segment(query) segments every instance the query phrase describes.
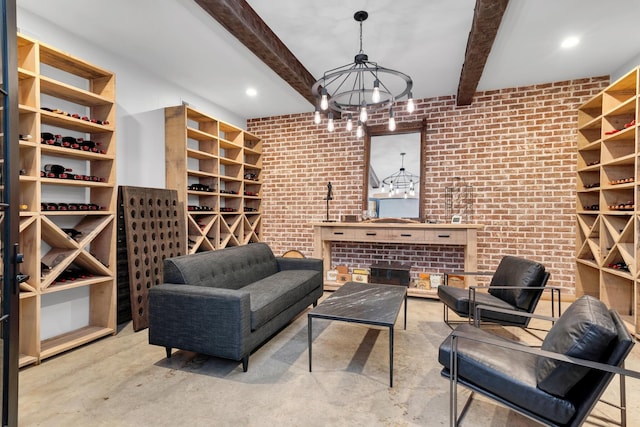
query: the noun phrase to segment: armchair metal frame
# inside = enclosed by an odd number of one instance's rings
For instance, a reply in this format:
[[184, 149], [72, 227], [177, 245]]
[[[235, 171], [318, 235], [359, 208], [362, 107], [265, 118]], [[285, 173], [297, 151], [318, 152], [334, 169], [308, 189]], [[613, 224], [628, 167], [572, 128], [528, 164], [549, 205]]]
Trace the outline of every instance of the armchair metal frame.
[[[555, 295], [557, 292], [557, 300], [558, 316], [562, 315], [561, 287], [549, 286], [545, 286], [550, 277], [550, 272], [545, 272], [545, 276], [542, 282], [541, 286], [505, 286], [495, 285], [491, 286], [487, 285], [473, 285], [468, 287], [469, 295], [469, 312], [466, 321], [457, 321], [449, 320], [449, 306], [443, 303], [443, 320], [449, 327], [453, 329], [452, 325], [460, 323], [476, 323], [476, 293], [478, 290], [499, 289], [509, 289], [542, 290], [541, 294], [546, 290], [551, 291], [552, 316], [555, 316], [556, 306]], [[444, 272], [444, 285], [448, 287], [448, 275], [481, 275], [492, 276], [495, 272], [460, 272]], [[493, 311], [504, 313], [513, 314], [522, 317], [530, 317], [524, 315], [530, 312], [517, 310], [518, 311], [501, 309]], [[528, 320], [525, 325], [515, 322], [501, 321], [501, 325], [509, 326], [528, 327]], [[532, 306], [534, 311], [541, 297], [540, 295]]]
[[[624, 356], [620, 366], [616, 366], [568, 356], [519, 343], [477, 336], [464, 331], [454, 330], [451, 334], [451, 350], [449, 364], [450, 368], [448, 376], [443, 371], [443, 376], [448, 377], [450, 381], [450, 426], [458, 426], [466, 414], [476, 392], [487, 397], [524, 416], [546, 425], [560, 427], [537, 414], [520, 407], [472, 383], [458, 377], [457, 361], [458, 339], [466, 339], [552, 359], [571, 364], [595, 369], [608, 374], [603, 380], [604, 383], [589, 408], [583, 412], [579, 420], [573, 421], [571, 425], [581, 425], [589, 416], [597, 403], [601, 402], [620, 410], [620, 419], [618, 426], [627, 427], [626, 394], [626, 377], [640, 379], [640, 372], [635, 371], [624, 368], [624, 359], [632, 349], [630, 348]], [[620, 403], [615, 403], [601, 400], [602, 395], [615, 375], [619, 375]], [[464, 405], [462, 410], [458, 416], [457, 393], [457, 387], [458, 383], [469, 389], [471, 393]], [[514, 311], [488, 306], [479, 305], [474, 309], [478, 320], [482, 310], [509, 312]], [[515, 312], [519, 315], [555, 322], [559, 317], [542, 316], [531, 313]]]

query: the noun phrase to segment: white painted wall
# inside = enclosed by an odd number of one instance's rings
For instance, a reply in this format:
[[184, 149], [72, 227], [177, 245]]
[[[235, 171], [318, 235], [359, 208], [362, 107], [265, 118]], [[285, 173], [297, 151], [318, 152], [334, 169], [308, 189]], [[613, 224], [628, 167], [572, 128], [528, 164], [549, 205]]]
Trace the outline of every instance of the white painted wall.
[[[187, 102], [195, 108], [218, 119], [242, 128], [246, 128], [246, 119], [183, 89], [147, 70], [125, 60], [117, 54], [117, 46], [113, 46], [114, 52], [106, 51], [71, 34], [52, 22], [47, 21], [25, 10], [17, 8], [17, 19], [19, 32], [116, 74], [116, 177], [117, 185], [126, 185], [159, 188], [165, 188], [164, 129], [164, 108]], [[41, 323], [41, 340], [88, 325], [89, 320], [89, 305], [88, 288], [49, 294], [42, 299]], [[51, 194], [52, 200], [62, 199]], [[49, 249], [43, 244], [43, 251]]]
[[164, 136], [164, 107], [179, 105], [184, 101], [202, 112], [239, 127], [246, 128], [246, 118], [240, 117], [224, 108], [159, 77], [150, 70], [144, 69], [125, 60], [117, 54], [118, 46], [113, 46], [113, 52], [104, 50], [73, 35], [57, 25], [18, 7], [17, 12], [17, 21], [19, 32], [115, 73], [116, 77], [116, 101], [117, 185], [126, 185], [161, 188], [165, 187]]

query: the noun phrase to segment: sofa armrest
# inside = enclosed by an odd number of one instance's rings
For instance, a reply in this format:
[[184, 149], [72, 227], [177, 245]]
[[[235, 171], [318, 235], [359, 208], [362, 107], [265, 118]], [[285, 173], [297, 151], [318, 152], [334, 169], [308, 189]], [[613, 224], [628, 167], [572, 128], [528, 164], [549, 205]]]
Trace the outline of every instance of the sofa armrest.
[[278, 271], [291, 270], [315, 270], [323, 273], [323, 260], [316, 258], [298, 258], [276, 257], [276, 259], [278, 266]]
[[250, 295], [248, 291], [178, 284], [165, 283], [150, 289], [149, 294], [149, 343], [171, 347], [189, 349], [206, 353], [206, 349], [217, 346], [217, 352], [207, 354], [217, 354], [238, 360], [246, 354], [243, 338], [251, 333]]

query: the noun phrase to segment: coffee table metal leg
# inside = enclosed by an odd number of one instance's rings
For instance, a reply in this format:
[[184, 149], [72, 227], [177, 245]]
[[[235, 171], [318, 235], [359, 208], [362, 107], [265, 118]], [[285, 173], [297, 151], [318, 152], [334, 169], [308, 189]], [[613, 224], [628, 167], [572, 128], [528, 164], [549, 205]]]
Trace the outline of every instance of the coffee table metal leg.
[[390, 376], [390, 387], [393, 387], [393, 349], [394, 335], [394, 331], [393, 326], [389, 326], [389, 344]]
[[404, 328], [406, 331], [407, 321], [407, 305], [408, 297], [406, 293], [405, 292], [404, 307]]
[[309, 362], [309, 372], [313, 371], [312, 370], [312, 316], [308, 315], [308, 342]]

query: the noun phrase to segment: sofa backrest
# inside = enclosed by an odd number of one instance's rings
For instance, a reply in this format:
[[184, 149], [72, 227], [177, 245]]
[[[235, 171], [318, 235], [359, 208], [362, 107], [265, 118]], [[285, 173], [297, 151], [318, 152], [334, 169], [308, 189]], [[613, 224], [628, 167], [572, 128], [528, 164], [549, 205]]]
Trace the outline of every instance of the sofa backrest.
[[169, 283], [184, 284], [232, 289], [239, 289], [251, 283], [276, 273], [278, 269], [275, 257], [268, 245], [264, 243], [251, 243], [251, 244], [170, 258], [164, 260], [163, 283]]
[[522, 258], [513, 256], [504, 256], [495, 271], [490, 284], [489, 293], [523, 310], [528, 311], [532, 304], [536, 303], [543, 290], [503, 289], [491, 289], [492, 286], [537, 287], [544, 286], [548, 277], [545, 271], [545, 267], [541, 264], [537, 262]]

